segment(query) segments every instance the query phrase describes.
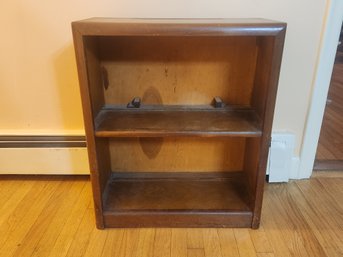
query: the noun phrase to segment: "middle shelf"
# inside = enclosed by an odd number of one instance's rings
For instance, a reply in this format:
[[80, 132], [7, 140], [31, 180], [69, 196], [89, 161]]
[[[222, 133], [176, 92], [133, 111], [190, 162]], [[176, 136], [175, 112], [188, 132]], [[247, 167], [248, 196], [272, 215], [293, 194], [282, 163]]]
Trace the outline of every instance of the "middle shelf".
[[201, 137], [226, 136], [261, 137], [262, 132], [260, 119], [254, 110], [250, 108], [218, 108], [172, 107], [150, 108], [123, 108], [117, 107], [113, 108], [107, 107], [101, 110], [95, 119], [95, 135], [98, 137], [157, 137], [180, 136], [197, 136]]

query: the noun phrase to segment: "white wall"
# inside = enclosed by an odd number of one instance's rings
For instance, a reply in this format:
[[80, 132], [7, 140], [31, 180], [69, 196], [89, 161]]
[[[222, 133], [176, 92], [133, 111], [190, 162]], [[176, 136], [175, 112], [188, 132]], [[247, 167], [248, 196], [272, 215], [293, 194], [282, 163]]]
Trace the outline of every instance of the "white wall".
[[[50, 134], [56, 135], [61, 134], [83, 134], [82, 115], [70, 25], [70, 21], [96, 16], [127, 17], [213, 17], [259, 17], [280, 20], [288, 23], [273, 130], [293, 132], [296, 136], [296, 144], [295, 155], [299, 155], [315, 70], [327, 2], [308, 0], [297, 1], [269, 0], [217, 0], [163, 1], [149, 0], [145, 1], [121, 0], [47, 1], [40, 0], [32, 1], [3, 1], [0, 10], [0, 27], [2, 34], [0, 45], [0, 135], [16, 135], [29, 134], [33, 135]], [[1, 171], [1, 159], [0, 155], [0, 173]]]

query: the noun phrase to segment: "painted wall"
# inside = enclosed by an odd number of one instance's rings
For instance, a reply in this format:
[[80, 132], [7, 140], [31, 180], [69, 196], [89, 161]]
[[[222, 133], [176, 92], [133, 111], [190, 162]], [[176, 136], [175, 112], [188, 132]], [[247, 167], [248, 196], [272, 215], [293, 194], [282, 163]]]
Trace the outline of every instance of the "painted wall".
[[0, 44], [0, 135], [14, 135], [30, 134], [36, 135], [51, 134], [56, 135], [60, 134], [75, 135], [83, 134], [83, 124], [76, 69], [70, 25], [71, 21], [96, 16], [129, 17], [213, 17], [259, 17], [286, 21], [288, 25], [273, 130], [294, 132], [296, 136], [296, 149], [295, 154], [299, 156], [309, 102], [327, 2], [307, 0], [300, 1], [264, 0], [216, 0], [208, 1], [200, 0], [182, 1], [178, 0], [165, 2], [153, 0], [141, 1], [130, 0], [68, 1], [46, 1], [40, 0], [32, 1], [18, 0], [16, 1], [5, 1], [1, 4], [0, 27], [2, 33]]

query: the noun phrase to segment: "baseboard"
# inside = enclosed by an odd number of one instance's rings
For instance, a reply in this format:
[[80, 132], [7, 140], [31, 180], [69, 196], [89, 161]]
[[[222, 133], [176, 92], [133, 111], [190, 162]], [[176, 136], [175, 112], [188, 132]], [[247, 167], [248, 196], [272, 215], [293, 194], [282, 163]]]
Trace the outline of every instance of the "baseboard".
[[298, 156], [294, 156], [295, 139], [295, 135], [292, 133], [272, 133], [272, 140], [270, 149], [269, 154], [267, 174], [268, 174], [268, 182], [286, 182], [290, 179], [299, 179], [299, 171], [300, 159]]
[[82, 174], [89, 174], [89, 169], [87, 152], [85, 138], [84, 136], [0, 136], [0, 174], [40, 174], [44, 175], [61, 174], [69, 174], [73, 175]]
[[4, 135], [0, 137], [0, 148], [42, 148], [69, 147], [86, 147], [86, 141], [85, 136], [67, 136], [55, 135], [51, 136], [51, 135], [46, 136], [38, 135]]
[[343, 169], [343, 160], [316, 160], [314, 164], [314, 166], [313, 170], [316, 171], [342, 171]]

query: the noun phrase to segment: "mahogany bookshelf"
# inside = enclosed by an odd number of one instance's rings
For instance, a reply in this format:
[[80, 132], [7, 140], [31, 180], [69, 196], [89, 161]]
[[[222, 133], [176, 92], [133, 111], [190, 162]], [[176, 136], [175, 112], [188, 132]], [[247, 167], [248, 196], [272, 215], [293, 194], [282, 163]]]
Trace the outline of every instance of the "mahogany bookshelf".
[[109, 227], [246, 227], [259, 228], [265, 174], [276, 94], [286, 26], [283, 22], [257, 19], [130, 19], [93, 18], [72, 23], [84, 115], [97, 227], [101, 229]]

